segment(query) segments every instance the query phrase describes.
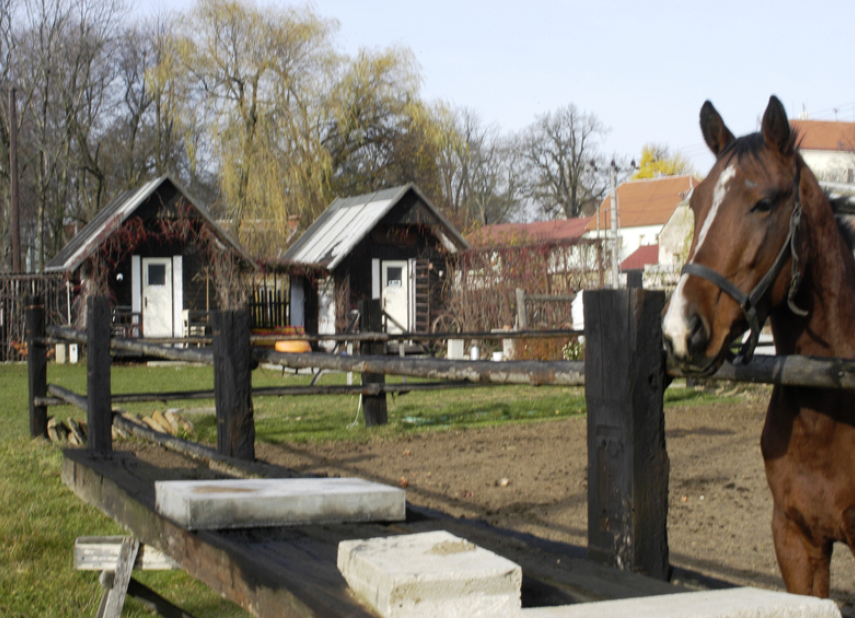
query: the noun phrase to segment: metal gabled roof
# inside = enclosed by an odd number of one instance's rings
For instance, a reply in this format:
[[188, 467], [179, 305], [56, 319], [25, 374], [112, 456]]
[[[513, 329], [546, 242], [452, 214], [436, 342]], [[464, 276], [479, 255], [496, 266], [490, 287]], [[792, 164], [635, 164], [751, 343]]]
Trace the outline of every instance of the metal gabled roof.
[[362, 195], [335, 199], [296, 242], [286, 251], [282, 258], [287, 263], [319, 267], [332, 271], [345, 259], [354, 248], [408, 192], [413, 191], [419, 199], [439, 221], [442, 228], [438, 235], [446, 248], [453, 252], [470, 246], [464, 238], [414, 185], [409, 184]]
[[100, 210], [87, 225], [70, 240], [45, 267], [45, 273], [73, 271], [80, 267], [89, 256], [96, 251], [103, 241], [119, 228], [125, 220], [155, 192], [164, 182], [170, 182], [214, 230], [218, 237], [231, 246], [246, 262], [255, 266], [255, 262], [225, 230], [218, 225], [207, 210], [199, 204], [185, 191], [183, 187], [167, 174], [146, 183], [137, 189], [123, 191]]

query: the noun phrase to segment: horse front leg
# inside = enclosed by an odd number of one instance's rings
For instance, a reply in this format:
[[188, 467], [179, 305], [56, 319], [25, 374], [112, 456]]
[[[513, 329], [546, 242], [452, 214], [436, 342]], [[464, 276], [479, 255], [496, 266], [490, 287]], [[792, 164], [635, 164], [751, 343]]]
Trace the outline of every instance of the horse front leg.
[[824, 542], [819, 545], [811, 541], [799, 525], [785, 513], [784, 509], [775, 504], [772, 526], [774, 542], [778, 563], [788, 592], [825, 598], [829, 597], [830, 563], [833, 547], [832, 542]]

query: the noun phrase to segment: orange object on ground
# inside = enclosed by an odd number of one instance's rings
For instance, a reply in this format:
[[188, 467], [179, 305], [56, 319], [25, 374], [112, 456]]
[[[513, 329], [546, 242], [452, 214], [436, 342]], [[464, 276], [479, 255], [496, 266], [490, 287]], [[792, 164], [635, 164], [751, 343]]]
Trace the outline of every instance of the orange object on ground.
[[302, 353], [311, 351], [311, 347], [308, 341], [302, 340], [284, 340], [276, 342], [274, 347], [277, 352]]

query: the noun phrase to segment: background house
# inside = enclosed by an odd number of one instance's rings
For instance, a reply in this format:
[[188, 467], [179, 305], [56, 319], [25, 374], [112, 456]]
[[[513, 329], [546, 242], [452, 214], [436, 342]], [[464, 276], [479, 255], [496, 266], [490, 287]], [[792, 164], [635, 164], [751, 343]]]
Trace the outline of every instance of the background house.
[[791, 127], [798, 132], [798, 142], [801, 155], [819, 180], [843, 183], [855, 183], [855, 122], [821, 121], [801, 119], [790, 121]]
[[185, 310], [209, 311], [219, 306], [217, 287], [227, 283], [219, 278], [234, 276], [233, 265], [248, 269], [254, 269], [254, 262], [243, 250], [211, 217], [207, 210], [195, 201], [169, 176], [164, 176], [133, 190], [124, 191], [105, 206], [46, 266], [45, 273], [62, 273], [76, 285], [78, 306], [84, 306], [86, 295], [95, 290], [108, 293], [114, 308], [116, 327], [123, 327], [127, 336], [168, 337], [184, 335]]
[[380, 299], [389, 318], [386, 329], [390, 332], [427, 332], [441, 300], [438, 293], [447, 274], [446, 257], [469, 247], [467, 242], [414, 185], [409, 184], [368, 194], [336, 199], [284, 254], [279, 263], [290, 275], [290, 312], [292, 325], [305, 327], [307, 333], [329, 334], [345, 330], [349, 311], [363, 298]]
[[[678, 206], [699, 182], [691, 175], [682, 175], [627, 181], [617, 187], [617, 212], [619, 245], [618, 259], [621, 263], [642, 246], [659, 244], [659, 234]], [[602, 202], [596, 214], [587, 224], [585, 234], [586, 238], [611, 238], [611, 199], [608, 195]]]

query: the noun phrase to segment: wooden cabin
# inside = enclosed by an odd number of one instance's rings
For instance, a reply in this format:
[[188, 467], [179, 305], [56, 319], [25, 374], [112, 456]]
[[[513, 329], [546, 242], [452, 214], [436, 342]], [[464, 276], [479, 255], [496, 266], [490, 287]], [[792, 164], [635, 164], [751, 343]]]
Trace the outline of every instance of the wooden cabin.
[[[85, 307], [85, 296], [96, 291], [109, 293], [114, 312], [114, 327], [119, 335], [140, 337], [177, 337], [202, 334], [203, 327], [194, 327], [193, 315], [203, 315], [218, 308], [218, 277], [233, 268], [251, 270], [256, 268], [254, 261], [214, 220], [210, 213], [169, 176], [163, 176], [136, 189], [124, 191], [107, 204], [46, 266], [45, 273], [62, 273], [76, 286], [78, 307]], [[78, 311], [83, 320], [86, 311]]]
[[442, 311], [441, 289], [448, 272], [446, 258], [470, 247], [466, 240], [414, 185], [410, 184], [367, 194], [336, 199], [285, 253], [279, 263], [290, 273], [290, 312], [292, 325], [305, 327], [307, 333], [331, 334], [345, 331], [349, 315], [361, 299], [380, 299], [386, 315], [385, 321], [387, 332], [429, 332], [432, 320]]

